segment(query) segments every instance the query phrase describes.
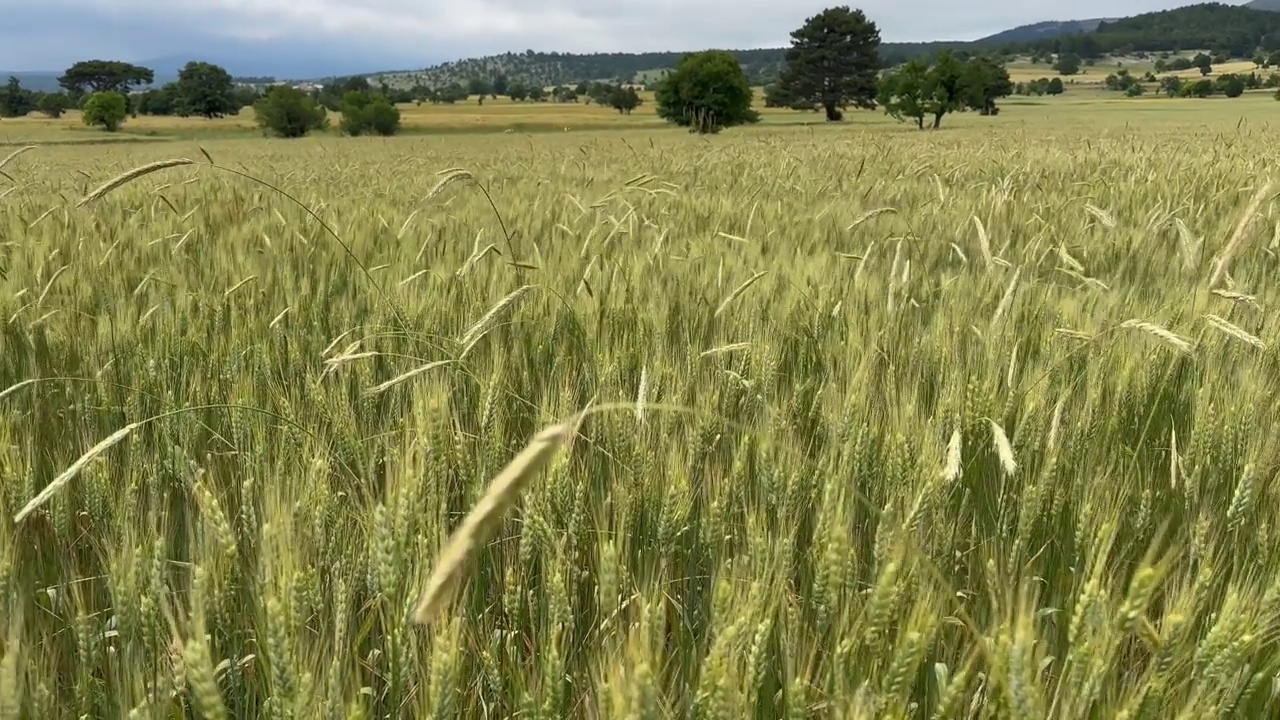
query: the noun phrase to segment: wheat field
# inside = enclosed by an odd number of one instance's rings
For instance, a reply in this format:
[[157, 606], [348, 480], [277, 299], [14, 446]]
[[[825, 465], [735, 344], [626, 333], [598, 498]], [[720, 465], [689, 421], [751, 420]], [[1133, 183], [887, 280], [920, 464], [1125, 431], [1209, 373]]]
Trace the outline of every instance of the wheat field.
[[1280, 231], [1265, 120], [1220, 115], [1025, 126], [1015, 106], [990, 125], [962, 117], [935, 134], [888, 127], [751, 128], [704, 140], [677, 131], [265, 141], [38, 147], [9, 156], [0, 173], [0, 718], [1193, 718], [1270, 716], [1280, 681], [1280, 455], [1275, 308]]

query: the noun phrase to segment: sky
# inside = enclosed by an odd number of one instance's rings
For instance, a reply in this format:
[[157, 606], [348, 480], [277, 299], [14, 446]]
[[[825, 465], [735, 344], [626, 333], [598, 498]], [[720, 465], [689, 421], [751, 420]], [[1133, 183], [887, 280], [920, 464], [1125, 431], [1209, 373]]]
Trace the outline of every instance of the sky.
[[[421, 68], [449, 60], [515, 51], [606, 52], [674, 51], [719, 48], [777, 47], [787, 45], [789, 33], [807, 18], [840, 0], [39, 0], [0, 0], [0, 69], [12, 71], [62, 70], [76, 60], [96, 58], [138, 62], [177, 55], [223, 63], [236, 75], [271, 66], [351, 65], [349, 72]], [[862, 9], [879, 27], [884, 42], [974, 39], [1016, 26], [1041, 21], [1123, 16], [1184, 5], [1196, 0], [856, 0], [847, 4]]]

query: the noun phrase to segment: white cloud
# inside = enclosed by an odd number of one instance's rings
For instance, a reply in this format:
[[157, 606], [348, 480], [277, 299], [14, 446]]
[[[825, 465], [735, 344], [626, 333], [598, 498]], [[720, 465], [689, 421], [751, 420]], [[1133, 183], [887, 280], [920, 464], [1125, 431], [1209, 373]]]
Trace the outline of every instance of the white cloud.
[[[260, 42], [264, 53], [274, 41], [320, 44], [336, 57], [351, 52], [421, 59], [420, 65], [446, 59], [512, 51], [623, 52], [781, 46], [806, 17], [842, 0], [507, 0], [189, 0], [65, 0], [0, 0], [0, 67], [29, 67], [34, 58], [73, 52], [83, 56], [110, 55], [118, 57], [120, 47], [130, 47], [133, 60], [176, 52], [198, 53], [221, 37]], [[1030, 22], [1131, 14], [1180, 5], [1180, 0], [968, 0], [865, 0], [848, 4], [862, 8], [879, 27], [885, 41], [969, 39]]]

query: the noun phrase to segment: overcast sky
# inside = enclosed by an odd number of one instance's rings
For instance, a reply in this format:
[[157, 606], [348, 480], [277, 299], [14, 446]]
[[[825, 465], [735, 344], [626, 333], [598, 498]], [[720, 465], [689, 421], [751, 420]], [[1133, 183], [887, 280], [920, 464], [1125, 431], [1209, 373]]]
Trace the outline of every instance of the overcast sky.
[[[175, 54], [213, 55], [249, 47], [260, 53], [327, 52], [330, 56], [415, 68], [445, 60], [529, 49], [571, 52], [619, 51], [624, 52], [782, 46], [802, 20], [839, 0], [362, 0], [0, 0], [0, 70], [60, 70], [76, 60], [99, 57], [135, 61]], [[885, 42], [976, 38], [1030, 22], [1127, 15], [1190, 4], [1188, 0], [863, 0], [849, 5], [862, 8], [879, 27]]]

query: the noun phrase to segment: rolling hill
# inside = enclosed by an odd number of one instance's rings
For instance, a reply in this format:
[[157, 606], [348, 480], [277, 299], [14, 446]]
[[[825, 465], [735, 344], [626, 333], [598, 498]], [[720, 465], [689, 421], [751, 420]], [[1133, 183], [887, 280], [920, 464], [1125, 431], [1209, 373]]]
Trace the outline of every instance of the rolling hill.
[[[1280, 0], [1253, 0], [1243, 5], [1208, 3], [1126, 17], [1042, 22], [1017, 27], [973, 41], [881, 44], [881, 57], [888, 66], [944, 49], [1020, 53], [1076, 52], [1089, 57], [1114, 52], [1214, 49], [1245, 57], [1265, 39], [1280, 37]], [[420, 70], [370, 73], [366, 76], [400, 87], [421, 85], [437, 87], [478, 77], [505, 76], [509, 82], [550, 86], [596, 80], [628, 82], [652, 77], [676, 65], [685, 52], [579, 54], [525, 51], [442, 63]], [[279, 47], [272, 58], [211, 52], [204, 59], [223, 65], [235, 75], [263, 75], [295, 79], [322, 79], [356, 71], [355, 64], [368, 61], [361, 57], [318, 58], [315, 51]], [[774, 81], [783, 66], [786, 48], [733, 50], [754, 85]], [[0, 80], [12, 73], [30, 90], [56, 91], [59, 72], [0, 73]], [[179, 66], [189, 58], [173, 56], [138, 63], [156, 71], [156, 85], [172, 81]]]
[[[1111, 52], [1220, 49], [1240, 58], [1250, 55], [1269, 33], [1280, 37], [1280, 11], [1280, 0], [1255, 0], [1247, 6], [1206, 3], [1128, 17], [1044, 22], [1014, 28], [974, 41], [920, 43], [916, 44], [884, 43], [881, 47], [882, 58], [888, 66], [943, 49], [1029, 53], [1076, 52], [1086, 57]], [[596, 80], [629, 82], [674, 67], [684, 52], [591, 54], [541, 53], [529, 51], [450, 62], [413, 72], [385, 73], [376, 76], [395, 86], [441, 86], [475, 77], [488, 78], [503, 74], [510, 82], [548, 86]], [[734, 50], [753, 84], [764, 84], [775, 80], [784, 63], [785, 48]]]
[[1118, 18], [1095, 18], [1094, 19], [1063, 21], [1049, 21], [1020, 26], [980, 39], [977, 43], [998, 45], [1033, 42], [1071, 34], [1095, 32], [1103, 22], [1113, 22]]

